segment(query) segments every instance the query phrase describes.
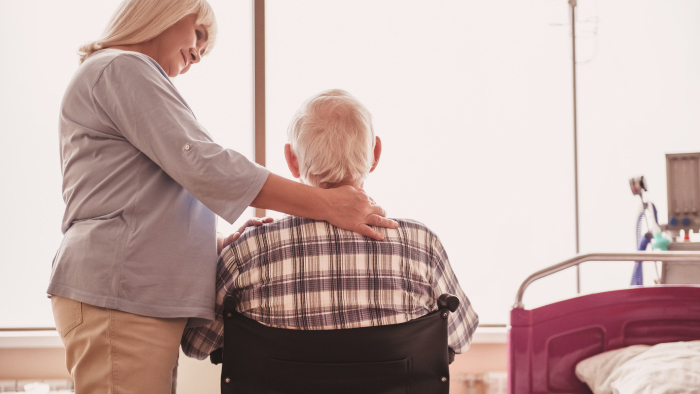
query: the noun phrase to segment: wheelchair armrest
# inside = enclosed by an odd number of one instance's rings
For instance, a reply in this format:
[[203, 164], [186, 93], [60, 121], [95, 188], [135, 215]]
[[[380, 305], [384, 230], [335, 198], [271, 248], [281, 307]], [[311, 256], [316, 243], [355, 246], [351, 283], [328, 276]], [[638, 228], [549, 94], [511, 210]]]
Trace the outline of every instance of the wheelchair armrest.
[[455, 312], [460, 304], [460, 300], [456, 296], [451, 294], [446, 293], [441, 295], [438, 299], [438, 309], [442, 310], [443, 309], [447, 309], [451, 312]]
[[217, 365], [223, 362], [223, 348], [218, 348], [210, 354], [209, 358], [210, 358], [211, 363]]

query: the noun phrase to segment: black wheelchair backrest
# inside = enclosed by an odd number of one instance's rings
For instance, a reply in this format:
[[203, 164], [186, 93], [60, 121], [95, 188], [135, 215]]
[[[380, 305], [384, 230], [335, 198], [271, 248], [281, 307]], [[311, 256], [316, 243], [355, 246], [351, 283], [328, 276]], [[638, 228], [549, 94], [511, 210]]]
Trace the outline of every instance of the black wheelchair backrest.
[[[447, 327], [449, 314], [459, 306], [459, 300], [454, 296], [445, 293], [438, 300], [438, 310], [417, 319], [393, 325], [334, 330], [295, 330], [269, 327], [243, 316], [235, 311], [235, 300], [226, 300], [224, 315], [224, 341], [221, 383], [222, 393], [314, 394], [319, 393], [350, 394], [449, 393], [449, 365], [454, 355], [447, 347]], [[213, 352], [212, 361], [217, 361]]]

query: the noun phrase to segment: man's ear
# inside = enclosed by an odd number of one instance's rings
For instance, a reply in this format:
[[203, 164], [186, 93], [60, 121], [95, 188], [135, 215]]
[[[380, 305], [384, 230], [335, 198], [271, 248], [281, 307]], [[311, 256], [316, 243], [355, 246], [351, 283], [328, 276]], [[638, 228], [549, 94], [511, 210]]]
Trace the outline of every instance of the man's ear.
[[376, 167], [378, 164], [381, 155], [382, 149], [381, 140], [378, 136], [374, 137], [376, 138], [374, 150], [374, 162], [369, 172], [373, 172]]
[[300, 178], [299, 166], [297, 158], [292, 151], [291, 146], [288, 142], [285, 146], [285, 157], [288, 167], [292, 174], [296, 178]]

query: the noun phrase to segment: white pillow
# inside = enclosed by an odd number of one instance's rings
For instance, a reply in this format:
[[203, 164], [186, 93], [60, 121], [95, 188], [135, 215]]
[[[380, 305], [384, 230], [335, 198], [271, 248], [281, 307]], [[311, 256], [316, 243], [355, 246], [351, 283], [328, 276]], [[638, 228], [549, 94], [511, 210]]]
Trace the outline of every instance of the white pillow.
[[678, 394], [682, 393], [693, 394], [700, 394], [700, 341], [690, 341], [659, 344], [652, 347], [644, 345], [637, 345], [600, 354], [584, 360], [577, 365], [576, 370], [577, 376], [588, 385], [595, 394]]
[[632, 358], [649, 349], [649, 345], [635, 345], [624, 348], [605, 352], [588, 358], [578, 363], [575, 369], [576, 376], [583, 382], [587, 384], [594, 394], [613, 394], [608, 377], [620, 366]]
[[629, 393], [642, 394], [700, 394], [700, 341], [659, 344], [633, 358], [616, 369], [609, 377], [614, 394], [625, 394]]

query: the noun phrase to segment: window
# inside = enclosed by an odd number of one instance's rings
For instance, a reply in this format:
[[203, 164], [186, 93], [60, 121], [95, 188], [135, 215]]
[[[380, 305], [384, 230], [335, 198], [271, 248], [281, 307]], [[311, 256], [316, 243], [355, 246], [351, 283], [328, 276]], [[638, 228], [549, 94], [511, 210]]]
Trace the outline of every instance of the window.
[[[484, 324], [505, 324], [519, 284], [532, 272], [573, 256], [575, 249], [571, 44], [566, 0], [418, 1], [270, 0], [266, 1], [267, 166], [277, 174], [290, 176], [283, 156], [287, 125], [303, 100], [325, 89], [340, 88], [349, 91], [369, 108], [384, 148], [381, 162], [364, 187], [394, 217], [415, 219], [426, 224], [441, 237], [459, 280]], [[670, 3], [654, 0], [607, 2], [579, 0], [577, 25], [580, 242], [581, 252], [632, 251], [638, 202], [626, 186], [629, 177], [644, 174], [663, 223], [666, 210], [665, 153], [700, 150], [700, 50], [699, 2], [686, 0]], [[58, 109], [65, 88], [77, 66], [77, 46], [99, 35], [120, 1], [74, 0], [37, 4], [0, 2], [0, 36], [4, 38], [6, 61], [0, 63], [0, 115], [3, 121], [3, 153], [0, 157], [3, 216], [0, 273], [0, 327], [53, 327], [50, 305], [45, 296], [52, 258], [62, 239], [60, 226], [63, 210], [57, 136]], [[209, 0], [216, 12], [220, 31], [216, 50], [175, 83], [199, 119], [218, 143], [253, 157], [253, 3]], [[628, 286], [632, 263], [588, 263], [580, 268], [583, 293]], [[575, 271], [568, 270], [533, 284], [526, 294], [525, 305], [531, 307], [575, 295]], [[231, 233], [239, 226], [219, 221], [220, 232]], [[238, 223], [254, 215], [249, 209]], [[647, 271], [647, 283], [653, 276], [653, 269]]]
[[[4, 38], [6, 60], [0, 63], [0, 110], [5, 151], [0, 157], [0, 182], [3, 192], [0, 196], [3, 212], [1, 235], [2, 243], [2, 258], [0, 265], [0, 327], [54, 327], [50, 303], [46, 296], [52, 261], [63, 237], [60, 228], [64, 207], [61, 192], [61, 178], [58, 145], [58, 112], [63, 93], [78, 64], [77, 48], [83, 43], [98, 37], [119, 4], [119, 0], [99, 1], [71, 0], [58, 2], [41, 2], [40, 6], [27, 2], [1, 2], [0, 7], [0, 37]], [[201, 63], [174, 81], [199, 120], [219, 143], [253, 158], [252, 105], [253, 80], [252, 67], [252, 3], [209, 0], [217, 16], [219, 31], [216, 49]], [[230, 233], [254, 213], [249, 209], [234, 226], [219, 219], [219, 232]]]
[[[484, 324], [505, 324], [518, 286], [529, 274], [573, 256], [575, 249], [571, 41], [568, 2], [555, 0], [466, 2], [287, 1], [268, 0], [266, 10], [267, 68], [267, 163], [274, 172], [289, 175], [282, 153], [287, 124], [300, 104], [311, 95], [329, 88], [347, 89], [373, 112], [376, 132], [383, 140], [384, 156], [366, 184], [366, 190], [394, 217], [409, 217], [426, 223], [441, 237], [457, 276]], [[627, 179], [644, 173], [651, 184], [650, 194], [665, 219], [665, 153], [700, 149], [700, 121], [699, 26], [692, 20], [700, 5], [689, 1], [671, 4], [651, 0], [615, 3], [580, 0], [577, 10], [579, 187], [580, 244], [582, 253], [633, 251], [635, 216], [640, 205], [628, 190]], [[587, 263], [580, 268], [583, 293], [627, 287], [631, 278], [632, 263]], [[524, 298], [528, 308], [576, 295], [576, 277], [574, 268], [532, 284]], [[647, 283], [651, 283], [653, 268], [647, 266]]]
[[[484, 323], [505, 323], [518, 285], [531, 272], [564, 259], [574, 253], [574, 223], [571, 76], [567, 32], [549, 27], [549, 4], [540, 1], [530, 2], [496, 1], [473, 2], [281, 1], [266, 1], [267, 102], [267, 163], [272, 172], [289, 175], [283, 155], [287, 124], [303, 101], [313, 94], [331, 88], [343, 88], [357, 97], [373, 114], [376, 133], [383, 140], [383, 158], [365, 185], [367, 192], [394, 217], [409, 218], [423, 222], [440, 236], [459, 281]], [[559, 286], [562, 291], [575, 288], [574, 282]]]
[[[658, 208], [660, 223], [667, 223], [667, 202], [665, 153], [700, 152], [700, 50], [700, 28], [695, 17], [700, 14], [700, 3], [691, 1], [668, 2], [645, 0], [644, 1], [598, 2], [599, 25], [593, 42], [586, 42], [584, 55], [592, 60], [579, 66], [579, 168], [581, 219], [581, 246], [583, 252], [604, 251], [624, 252], [634, 250], [636, 217], [641, 207], [638, 197], [632, 196], [627, 181], [632, 176], [644, 175], [649, 187], [648, 195]], [[582, 292], [593, 292], [629, 286], [633, 263], [590, 263], [582, 266]], [[656, 274], [651, 263], [645, 270], [645, 283], [651, 283]]]
[[42, 2], [41, 6], [24, 2], [3, 2], [0, 6], [0, 35], [3, 39], [5, 59], [0, 65], [0, 110], [2, 121], [4, 154], [0, 155], [0, 183], [3, 189], [0, 199], [3, 210], [2, 231], [2, 262], [0, 266], [0, 327], [54, 326], [50, 305], [45, 293], [48, 283], [52, 259], [62, 239], [60, 228], [64, 207], [61, 194], [61, 177], [58, 144], [58, 123], [59, 107], [65, 88], [78, 64], [77, 50], [80, 44], [99, 35], [119, 1], [114, 0], [97, 2], [76, 0], [68, 2]]

